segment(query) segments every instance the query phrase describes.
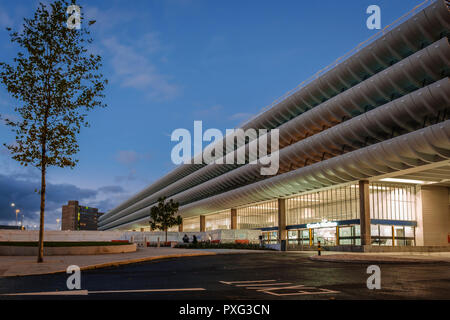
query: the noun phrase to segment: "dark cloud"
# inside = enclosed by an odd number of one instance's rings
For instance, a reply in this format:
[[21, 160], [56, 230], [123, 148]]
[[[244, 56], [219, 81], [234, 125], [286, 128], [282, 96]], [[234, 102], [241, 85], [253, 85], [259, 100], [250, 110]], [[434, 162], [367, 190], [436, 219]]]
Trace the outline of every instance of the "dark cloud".
[[124, 189], [120, 186], [107, 186], [99, 188], [99, 191], [105, 193], [113, 193], [111, 194], [119, 193], [123, 193], [124, 191]]
[[[40, 188], [39, 180], [34, 176], [28, 176], [24, 174], [20, 176], [14, 175], [4, 175], [0, 174], [0, 221], [6, 222], [9, 221], [15, 221], [14, 211], [11, 207], [10, 203], [15, 203], [24, 215], [25, 219], [38, 221], [40, 208], [40, 197], [37, 192]], [[66, 184], [54, 184], [48, 183], [46, 197], [46, 221], [53, 222], [61, 213], [61, 207], [69, 200], [77, 200], [84, 201], [95, 198], [98, 193], [96, 190], [82, 189], [74, 185]]]

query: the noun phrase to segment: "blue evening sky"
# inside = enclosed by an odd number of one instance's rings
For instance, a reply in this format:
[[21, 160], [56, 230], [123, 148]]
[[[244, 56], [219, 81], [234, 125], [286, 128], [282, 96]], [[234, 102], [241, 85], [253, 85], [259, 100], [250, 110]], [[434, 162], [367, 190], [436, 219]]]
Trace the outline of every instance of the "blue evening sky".
[[[83, 130], [79, 138], [80, 149], [79, 164], [75, 169], [50, 169], [48, 179], [50, 187], [47, 227], [52, 228], [64, 202], [79, 199], [84, 205], [97, 206], [105, 212], [173, 169], [170, 154], [175, 143], [170, 141], [170, 135], [177, 127], [192, 130], [194, 120], [202, 120], [204, 128], [233, 129], [277, 98], [375, 33], [366, 27], [366, 8], [373, 3], [381, 7], [383, 27], [413, 8], [421, 0], [358, 0], [346, 1], [324, 0], [320, 1], [216, 0], [117, 0], [111, 1], [79, 0], [88, 19], [98, 20], [91, 30], [95, 41], [92, 49], [104, 58], [103, 74], [111, 81], [105, 92], [108, 108], [92, 112], [89, 117], [92, 126]], [[32, 224], [38, 221], [39, 200], [33, 191], [38, 185], [38, 170], [20, 168], [0, 146], [0, 224], [16, 222], [8, 203], [15, 201], [25, 214], [25, 224]], [[5, 27], [20, 28], [23, 17], [31, 17], [39, 1], [23, 0], [0, 0], [0, 61], [11, 63], [17, 49], [10, 43]], [[4, 87], [0, 86], [0, 115], [14, 115], [10, 99]], [[13, 142], [14, 137], [7, 127], [0, 123], [0, 144]]]

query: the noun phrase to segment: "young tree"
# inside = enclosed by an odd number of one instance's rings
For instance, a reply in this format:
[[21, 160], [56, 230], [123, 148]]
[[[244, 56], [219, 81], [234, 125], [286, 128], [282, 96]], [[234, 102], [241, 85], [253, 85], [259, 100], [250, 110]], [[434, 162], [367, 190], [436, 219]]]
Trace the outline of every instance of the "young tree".
[[158, 205], [151, 208], [150, 212], [150, 216], [151, 220], [149, 221], [151, 230], [160, 230], [165, 231], [165, 241], [167, 244], [167, 233], [169, 228], [182, 224], [182, 219], [179, 215], [175, 217], [175, 214], [178, 212], [179, 204], [174, 202], [172, 199], [167, 202], [165, 197], [158, 199]]
[[4, 84], [7, 90], [18, 102], [14, 109], [20, 116], [17, 121], [5, 119], [6, 123], [16, 135], [16, 142], [10, 145], [4, 144], [9, 150], [13, 158], [25, 166], [36, 166], [41, 172], [40, 205], [40, 224], [38, 262], [43, 262], [44, 215], [45, 211], [46, 177], [47, 168], [52, 166], [73, 168], [78, 161], [73, 157], [79, 150], [77, 135], [82, 127], [87, 127], [86, 112], [97, 107], [106, 107], [101, 101], [104, 97], [102, 93], [107, 82], [99, 71], [102, 65], [100, 56], [89, 53], [87, 45], [92, 43], [88, 26], [95, 22], [91, 21], [85, 24], [83, 15], [77, 15], [81, 23], [81, 29], [74, 28], [68, 22], [73, 22], [66, 13], [75, 1], [55, 0], [49, 6], [40, 3], [32, 19], [24, 18], [23, 31], [15, 33], [8, 28], [12, 42], [17, 44], [20, 48], [13, 64], [0, 63], [0, 82]]

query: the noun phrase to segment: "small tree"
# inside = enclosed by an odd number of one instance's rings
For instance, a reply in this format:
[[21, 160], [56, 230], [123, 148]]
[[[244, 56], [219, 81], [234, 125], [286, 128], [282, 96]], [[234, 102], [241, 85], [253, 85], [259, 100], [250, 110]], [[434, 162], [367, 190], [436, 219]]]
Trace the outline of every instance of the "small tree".
[[101, 56], [90, 54], [85, 46], [91, 43], [88, 26], [95, 22], [83, 23], [83, 14], [79, 17], [81, 21], [81, 29], [69, 28], [67, 10], [76, 1], [56, 0], [49, 6], [40, 3], [32, 19], [24, 19], [23, 30], [19, 32], [13, 32], [8, 28], [12, 42], [21, 47], [12, 65], [0, 62], [0, 80], [17, 103], [15, 110], [20, 116], [16, 122], [5, 118], [6, 123], [17, 136], [14, 144], [6, 145], [15, 160], [26, 166], [30, 165], [39, 168], [41, 172], [40, 205], [40, 224], [38, 262], [43, 262], [44, 218], [47, 168], [52, 166], [73, 168], [78, 161], [72, 157], [79, 151], [77, 136], [81, 128], [89, 125], [86, 119], [86, 112], [97, 107], [106, 107], [101, 101], [103, 91], [107, 82], [98, 71], [101, 66]]
[[167, 244], [167, 235], [168, 229], [174, 226], [182, 225], [182, 219], [179, 215], [175, 217], [175, 214], [178, 212], [179, 204], [174, 202], [172, 199], [166, 202], [166, 197], [158, 198], [158, 205], [151, 208], [150, 212], [150, 216], [151, 220], [149, 221], [151, 230], [161, 230], [165, 232], [165, 241]]

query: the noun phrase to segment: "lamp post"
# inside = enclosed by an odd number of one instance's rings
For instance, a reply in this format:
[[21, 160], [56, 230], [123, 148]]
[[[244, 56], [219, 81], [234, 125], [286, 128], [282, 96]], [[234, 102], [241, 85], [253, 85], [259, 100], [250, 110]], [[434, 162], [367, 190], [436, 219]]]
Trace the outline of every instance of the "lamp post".
[[13, 209], [16, 213], [16, 228], [17, 226], [17, 213], [14, 209], [16, 205], [14, 202], [12, 203], [11, 204], [11, 208], [13, 208]]
[[18, 209], [15, 210], [16, 216], [16, 228], [18, 225], [18, 215], [20, 212], [20, 210]]

